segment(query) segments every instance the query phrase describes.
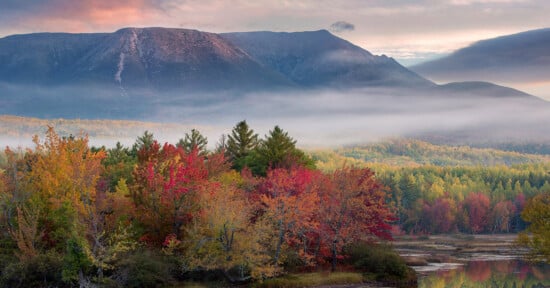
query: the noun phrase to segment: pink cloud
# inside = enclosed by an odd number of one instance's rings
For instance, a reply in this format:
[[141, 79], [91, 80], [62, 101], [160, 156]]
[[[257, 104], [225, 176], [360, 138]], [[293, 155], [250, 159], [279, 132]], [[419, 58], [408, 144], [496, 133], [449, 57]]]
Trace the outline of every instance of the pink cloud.
[[17, 21], [13, 21], [15, 27], [20, 29], [34, 32], [41, 31], [52, 31], [75, 32], [109, 31], [128, 26], [138, 26], [151, 25], [158, 22], [165, 14], [163, 7], [153, 0], [123, 0], [119, 1], [105, 0], [81, 0], [77, 1], [67, 0], [51, 0], [38, 4], [18, 7], [15, 17]]

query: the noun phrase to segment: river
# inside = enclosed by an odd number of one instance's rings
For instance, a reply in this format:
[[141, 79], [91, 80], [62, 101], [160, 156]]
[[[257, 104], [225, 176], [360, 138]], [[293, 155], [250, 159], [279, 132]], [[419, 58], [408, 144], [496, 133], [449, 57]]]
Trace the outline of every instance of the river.
[[532, 263], [521, 260], [522, 250], [512, 244], [517, 235], [477, 235], [459, 236], [447, 235], [431, 236], [425, 239], [401, 239], [396, 242], [396, 248], [413, 266], [419, 276], [418, 287], [423, 288], [456, 287], [482, 287], [533, 288], [550, 287], [550, 264]]
[[419, 269], [419, 288], [458, 287], [524, 287], [529, 288], [550, 287], [550, 265], [528, 263], [518, 259], [505, 259], [491, 260], [486, 259], [482, 260], [471, 260], [459, 265], [447, 265], [440, 263], [437, 268], [430, 271]]

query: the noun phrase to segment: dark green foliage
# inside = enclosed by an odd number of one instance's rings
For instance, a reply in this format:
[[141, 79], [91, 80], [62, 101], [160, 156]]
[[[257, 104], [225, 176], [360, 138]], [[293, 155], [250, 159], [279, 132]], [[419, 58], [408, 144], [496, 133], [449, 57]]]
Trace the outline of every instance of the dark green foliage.
[[199, 155], [206, 155], [207, 151], [206, 147], [208, 143], [207, 138], [202, 135], [198, 130], [192, 128], [191, 133], [186, 133], [183, 139], [180, 139], [178, 143], [177, 144], [178, 147], [182, 147], [187, 153], [189, 153], [194, 149], [198, 149], [199, 153]]
[[[3, 271], [6, 267], [12, 263], [17, 262], [17, 258], [15, 257], [14, 252], [17, 248], [16, 244], [11, 237], [10, 237], [6, 235], [1, 235], [0, 238], [0, 275], [2, 275]], [[0, 227], [0, 228], [4, 229], [8, 229], [4, 227]]]
[[153, 133], [151, 133], [146, 130], [143, 135], [137, 138], [132, 148], [132, 156], [136, 156], [137, 155], [137, 151], [141, 150], [144, 147], [150, 147], [154, 142], [155, 141]]
[[248, 125], [244, 119], [236, 125], [233, 129], [230, 135], [228, 135], [226, 151], [229, 159], [233, 162], [233, 166], [236, 170], [240, 171], [245, 163], [245, 159], [250, 153], [253, 150], [257, 147], [258, 143], [258, 135], [254, 133], [254, 130], [250, 129]]
[[72, 237], [67, 240], [66, 247], [66, 252], [63, 258], [63, 264], [62, 277], [63, 281], [70, 283], [73, 282], [73, 283], [78, 281], [80, 275], [86, 275], [91, 268], [92, 264], [89, 258], [88, 258], [84, 240]]
[[360, 271], [372, 273], [376, 274], [377, 280], [393, 280], [406, 278], [409, 273], [409, 269], [404, 261], [390, 246], [382, 244], [366, 243], [356, 243], [348, 246], [345, 250], [346, 261]]
[[305, 154], [302, 150], [296, 148], [296, 141], [278, 126], [275, 126], [273, 130], [271, 130], [264, 140], [260, 142], [256, 149], [245, 158], [245, 165], [249, 167], [255, 175], [265, 175], [268, 168], [289, 168], [293, 166], [305, 166], [313, 169], [315, 165], [313, 159]]
[[174, 272], [178, 270], [175, 262], [168, 257], [150, 250], [141, 250], [125, 258], [117, 265], [118, 269], [111, 278], [121, 287], [165, 287], [173, 283], [174, 279]]
[[63, 260], [61, 255], [52, 252], [45, 254], [41, 254], [31, 259], [23, 261], [16, 261], [11, 263], [2, 270], [2, 276], [0, 279], [0, 286], [3, 287], [63, 287], [70, 286], [62, 281]]
[[117, 184], [120, 179], [126, 179], [128, 184], [132, 184], [133, 179], [132, 174], [136, 160], [131, 151], [128, 147], [124, 147], [120, 142], [117, 142], [115, 147], [110, 149], [106, 149], [106, 158], [102, 162], [105, 169], [102, 174], [102, 178], [106, 181], [107, 189], [109, 191], [114, 191]]

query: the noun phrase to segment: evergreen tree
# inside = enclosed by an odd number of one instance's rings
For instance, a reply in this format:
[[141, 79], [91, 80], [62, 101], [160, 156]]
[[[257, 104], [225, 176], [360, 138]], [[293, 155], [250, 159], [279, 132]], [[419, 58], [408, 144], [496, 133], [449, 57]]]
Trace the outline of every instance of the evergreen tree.
[[271, 130], [264, 140], [260, 142], [256, 149], [245, 159], [246, 164], [250, 167], [253, 173], [257, 175], [265, 175], [268, 168], [289, 168], [302, 165], [308, 167], [314, 168], [314, 160], [308, 156], [302, 151], [296, 148], [296, 141], [278, 126], [275, 126], [273, 130]]
[[184, 137], [184, 139], [180, 139], [177, 145], [178, 147], [182, 147], [187, 153], [190, 153], [194, 148], [198, 149], [199, 155], [203, 156], [207, 154], [207, 152], [206, 147], [208, 142], [206, 137], [205, 137], [197, 130], [192, 128], [191, 133], [186, 133]]
[[245, 120], [238, 122], [233, 129], [230, 135], [228, 135], [226, 149], [228, 157], [232, 162], [235, 169], [240, 170], [244, 167], [244, 161], [247, 156], [257, 147], [258, 143], [258, 135], [254, 133], [254, 130], [250, 129], [248, 125]]
[[149, 147], [153, 144], [155, 140], [153, 134], [154, 133], [151, 133], [146, 130], [143, 135], [138, 137], [135, 142], [132, 148], [132, 153], [131, 153], [133, 157], [136, 157], [138, 151], [144, 147]]

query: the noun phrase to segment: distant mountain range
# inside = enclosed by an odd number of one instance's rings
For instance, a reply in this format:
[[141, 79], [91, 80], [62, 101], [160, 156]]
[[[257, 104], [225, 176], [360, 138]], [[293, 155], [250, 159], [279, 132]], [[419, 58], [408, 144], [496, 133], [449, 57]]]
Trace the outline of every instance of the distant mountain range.
[[[453, 134], [458, 130], [469, 142], [495, 132], [501, 139], [534, 138], [540, 135], [550, 135], [549, 103], [521, 91], [485, 82], [472, 81], [438, 85], [401, 65], [387, 56], [377, 56], [324, 30], [292, 33], [268, 32], [211, 33], [185, 29], [155, 28], [125, 28], [112, 33], [70, 34], [66, 33], [42, 33], [10, 36], [0, 39], [0, 114], [50, 118], [125, 119], [218, 125], [222, 123], [228, 127], [245, 118], [265, 122], [266, 127], [286, 121], [297, 127], [313, 123], [348, 134], [344, 137], [322, 136], [343, 141], [349, 137], [357, 141], [368, 137], [358, 136], [357, 131], [366, 131], [377, 136], [396, 136], [400, 134]], [[425, 73], [419, 65], [415, 71]]]
[[550, 82], [550, 28], [533, 30], [511, 35], [502, 36], [497, 38], [479, 41], [467, 47], [458, 50], [448, 56], [411, 67], [412, 70], [434, 81], [446, 82], [451, 81], [469, 81], [473, 80], [503, 83], [536, 82]]

